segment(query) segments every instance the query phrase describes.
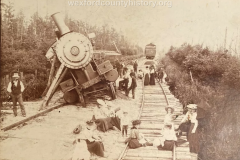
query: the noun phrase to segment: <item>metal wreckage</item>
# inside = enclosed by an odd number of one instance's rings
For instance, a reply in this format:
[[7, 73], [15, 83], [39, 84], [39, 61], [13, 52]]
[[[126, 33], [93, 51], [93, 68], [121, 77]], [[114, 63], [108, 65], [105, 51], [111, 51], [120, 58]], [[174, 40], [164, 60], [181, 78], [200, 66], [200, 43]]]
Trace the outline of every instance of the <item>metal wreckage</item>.
[[98, 97], [108, 95], [113, 99], [117, 98], [115, 89], [114, 84], [118, 77], [118, 73], [109, 60], [102, 59], [102, 55], [105, 52], [100, 52], [96, 50], [93, 50], [93, 39], [96, 34], [89, 34], [86, 36], [80, 33], [70, 31], [66, 25], [63, 18], [62, 14], [58, 12], [51, 16], [56, 25], [58, 29], [56, 32], [57, 39], [49, 48], [46, 54], [46, 56], [51, 63], [51, 67], [50, 74], [45, 96], [43, 97], [43, 101], [39, 109], [40, 110], [47, 106], [50, 100], [57, 89], [59, 85], [64, 94], [63, 99], [68, 103], [73, 103], [79, 101], [83, 107], [86, 107], [86, 103], [89, 97]]

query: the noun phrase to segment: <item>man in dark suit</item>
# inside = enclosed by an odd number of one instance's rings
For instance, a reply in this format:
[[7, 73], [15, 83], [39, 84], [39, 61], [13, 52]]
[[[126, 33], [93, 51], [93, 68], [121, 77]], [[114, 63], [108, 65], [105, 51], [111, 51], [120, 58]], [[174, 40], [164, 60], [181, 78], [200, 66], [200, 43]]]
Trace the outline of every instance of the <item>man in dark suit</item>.
[[137, 86], [137, 83], [136, 78], [134, 73], [133, 71], [130, 75], [131, 79], [132, 77], [132, 81], [131, 85], [127, 90], [126, 95], [127, 97], [131, 89], [132, 91], [132, 98], [135, 99], [135, 90]]

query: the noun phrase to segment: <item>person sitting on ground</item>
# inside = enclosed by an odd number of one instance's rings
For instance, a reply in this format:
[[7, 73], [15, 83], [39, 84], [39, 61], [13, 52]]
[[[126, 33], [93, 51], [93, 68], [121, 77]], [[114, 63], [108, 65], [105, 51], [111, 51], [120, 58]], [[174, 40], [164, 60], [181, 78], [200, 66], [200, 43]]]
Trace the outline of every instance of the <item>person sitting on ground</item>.
[[86, 141], [87, 147], [89, 152], [92, 153], [96, 154], [98, 156], [103, 157], [107, 157], [107, 156], [104, 152], [104, 147], [101, 137], [100, 137], [94, 133], [94, 131], [96, 128], [95, 124], [91, 123], [92, 124], [88, 124], [86, 128], [81, 126], [80, 129], [80, 134], [77, 139], [78, 140]]
[[126, 94], [127, 97], [131, 89], [132, 91], [132, 98], [135, 99], [135, 90], [137, 86], [137, 82], [135, 77], [135, 73], [131, 73], [130, 75], [132, 79], [132, 81], [131, 86], [127, 89]]
[[151, 143], [147, 142], [143, 135], [140, 132], [139, 134], [139, 129], [138, 129], [141, 123], [141, 121], [139, 120], [134, 120], [132, 123], [133, 127], [131, 129], [130, 135], [128, 139], [125, 142], [127, 143], [128, 141], [128, 144], [129, 148], [133, 149], [138, 148], [143, 146], [152, 145]]
[[111, 117], [111, 125], [112, 123], [114, 130], [115, 128], [116, 126], [118, 130], [121, 130], [120, 119], [118, 112], [120, 112], [121, 109], [119, 109], [121, 108], [115, 105], [110, 101], [105, 101], [106, 105], [107, 105], [107, 109], [106, 114], [107, 112], [107, 117]]
[[109, 112], [107, 110], [107, 106], [105, 102], [101, 99], [97, 99], [98, 105], [97, 104], [97, 108], [94, 109], [94, 111], [93, 120], [97, 126], [97, 129], [100, 131], [106, 132], [109, 129], [113, 127], [112, 123], [111, 122], [111, 117], [107, 117], [109, 116]]
[[177, 138], [175, 132], [172, 128], [173, 128], [173, 124], [168, 122], [166, 123], [165, 123], [163, 131], [162, 129], [162, 133], [163, 137], [160, 138], [160, 145], [158, 147], [159, 150], [163, 149], [166, 150], [173, 150], [173, 149], [175, 142], [176, 140], [177, 142]]
[[98, 104], [97, 106], [94, 110], [93, 116], [91, 121], [87, 122], [89, 123], [93, 123], [94, 121], [96, 125], [98, 130], [104, 132], [108, 131], [108, 130], [113, 128], [114, 126], [118, 128], [120, 131], [120, 118], [118, 117], [116, 117], [115, 112], [117, 112], [119, 109], [119, 107], [113, 110], [112, 110], [110, 105], [108, 105], [101, 99], [97, 99]]
[[180, 135], [183, 133], [181, 132], [186, 132], [187, 134], [187, 141], [188, 139], [188, 135], [191, 124], [191, 120], [193, 116], [194, 117], [195, 116], [195, 112], [197, 108], [193, 105], [195, 104], [191, 104], [187, 105], [187, 107], [188, 111], [181, 121], [179, 125], [178, 129], [175, 130], [178, 131], [178, 135]]
[[[168, 105], [169, 106], [165, 107], [165, 109], [167, 113], [165, 116], [164, 121], [164, 125], [163, 126], [164, 128], [165, 124], [170, 123], [171, 123], [173, 127], [174, 125], [174, 121], [173, 123], [174, 118], [173, 111], [174, 113], [174, 108], [173, 107]], [[174, 130], [174, 127], [171, 128]]]

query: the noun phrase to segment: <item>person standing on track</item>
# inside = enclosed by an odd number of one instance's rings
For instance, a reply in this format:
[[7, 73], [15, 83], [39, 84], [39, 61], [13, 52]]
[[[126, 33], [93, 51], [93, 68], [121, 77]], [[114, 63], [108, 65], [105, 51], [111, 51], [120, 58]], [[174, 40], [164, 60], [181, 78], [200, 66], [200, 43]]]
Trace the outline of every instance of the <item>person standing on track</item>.
[[15, 118], [17, 115], [17, 106], [16, 108], [17, 101], [19, 104], [21, 109], [22, 115], [23, 117], [27, 117], [26, 116], [25, 108], [23, 104], [22, 93], [24, 90], [25, 89], [23, 83], [19, 80], [19, 76], [18, 73], [14, 73], [13, 78], [12, 76], [13, 80], [8, 84], [7, 90], [11, 95], [13, 103], [13, 111]]
[[158, 77], [160, 81], [160, 83], [163, 83], [163, 68], [159, 69], [158, 73]]
[[150, 85], [155, 85], [155, 70], [153, 64], [150, 68]]
[[162, 70], [163, 72], [162, 83], [166, 83], [166, 80], [165, 80], [167, 76], [167, 75], [164, 69]]
[[144, 77], [144, 86], [149, 85], [150, 77], [149, 79], [149, 74], [150, 74], [148, 66], [147, 65], [145, 70]]
[[137, 81], [136, 80], [135, 73], [134, 72], [130, 74], [130, 76], [132, 79], [132, 81], [131, 85], [127, 90], [126, 95], [127, 97], [130, 91], [131, 89], [132, 91], [132, 98], [135, 99], [135, 90], [137, 86]]

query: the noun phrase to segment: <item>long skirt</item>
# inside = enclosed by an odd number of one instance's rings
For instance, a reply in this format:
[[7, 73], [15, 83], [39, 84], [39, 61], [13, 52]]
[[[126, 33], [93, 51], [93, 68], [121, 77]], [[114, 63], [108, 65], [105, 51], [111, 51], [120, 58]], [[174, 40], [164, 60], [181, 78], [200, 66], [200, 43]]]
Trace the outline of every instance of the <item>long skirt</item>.
[[165, 140], [164, 142], [164, 146], [160, 146], [162, 145], [158, 146], [159, 151], [160, 150], [163, 150], [161, 149], [166, 150], [173, 150], [174, 145], [174, 141], [172, 140]]
[[133, 139], [130, 139], [128, 144], [129, 148], [133, 149], [138, 148], [142, 146], [136, 138], [131, 138]]
[[91, 142], [87, 140], [86, 143], [87, 141], [87, 145], [89, 152], [91, 152], [97, 155], [98, 156], [104, 157], [104, 146], [102, 142], [95, 142], [97, 141]]
[[112, 118], [110, 117], [107, 118], [97, 119], [95, 122], [97, 126], [97, 129], [100, 131], [105, 132], [109, 129], [113, 127], [112, 122]]
[[150, 76], [150, 85], [155, 85], [155, 77], [154, 73], [151, 73]]
[[194, 153], [198, 153], [199, 151], [199, 132], [198, 127], [195, 132], [196, 133], [191, 133], [193, 128], [194, 128], [194, 125], [196, 124], [192, 123], [191, 124], [188, 134], [188, 137], [190, 152]]
[[116, 127], [120, 130], [121, 130], [120, 122], [120, 118], [118, 117], [111, 117], [111, 121], [112, 125]]
[[188, 141], [188, 137], [189, 129], [191, 125], [190, 121], [186, 121], [188, 122], [182, 123], [179, 127], [179, 128], [182, 132], [186, 132], [187, 134], [187, 139]]
[[149, 79], [149, 74], [147, 74], [149, 73], [145, 74], [144, 85], [146, 85], [144, 86], [149, 85], [150, 77]]

